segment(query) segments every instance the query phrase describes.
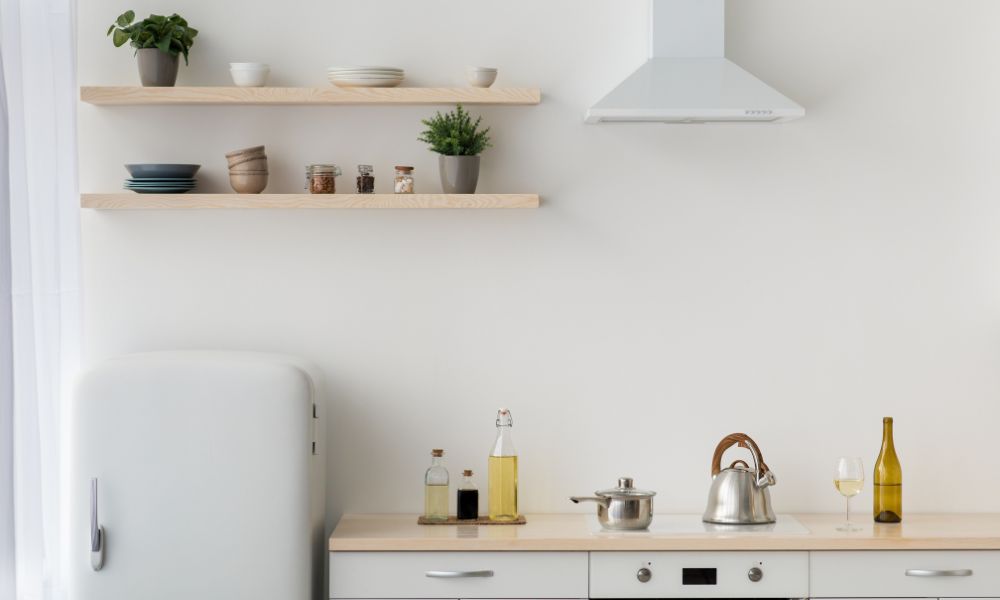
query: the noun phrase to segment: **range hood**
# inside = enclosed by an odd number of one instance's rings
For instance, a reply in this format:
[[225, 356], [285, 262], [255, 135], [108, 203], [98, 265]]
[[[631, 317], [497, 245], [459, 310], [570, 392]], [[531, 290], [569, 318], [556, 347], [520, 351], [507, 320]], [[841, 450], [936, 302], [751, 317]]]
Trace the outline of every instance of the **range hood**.
[[725, 57], [725, 0], [651, 0], [650, 33], [650, 59], [586, 112], [586, 123], [615, 122], [703, 123], [708, 122], [784, 122], [804, 116], [804, 108], [772, 88]]

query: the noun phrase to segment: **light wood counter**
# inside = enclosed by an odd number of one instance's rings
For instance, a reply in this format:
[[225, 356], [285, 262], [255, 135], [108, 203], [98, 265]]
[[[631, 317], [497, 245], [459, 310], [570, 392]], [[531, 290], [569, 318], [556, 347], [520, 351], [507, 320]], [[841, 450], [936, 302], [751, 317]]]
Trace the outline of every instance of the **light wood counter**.
[[906, 515], [904, 523], [896, 525], [878, 525], [870, 522], [860, 523], [863, 531], [848, 533], [835, 530], [843, 521], [843, 515], [817, 514], [800, 514], [792, 515], [809, 531], [800, 533], [757, 532], [753, 533], [731, 533], [709, 532], [668, 534], [660, 532], [593, 533], [590, 514], [528, 514], [526, 525], [512, 526], [487, 525], [483, 526], [417, 526], [415, 515], [350, 514], [342, 518], [328, 541], [332, 552], [361, 551], [581, 551], [682, 550], [1000, 550], [1000, 514], [958, 514]]

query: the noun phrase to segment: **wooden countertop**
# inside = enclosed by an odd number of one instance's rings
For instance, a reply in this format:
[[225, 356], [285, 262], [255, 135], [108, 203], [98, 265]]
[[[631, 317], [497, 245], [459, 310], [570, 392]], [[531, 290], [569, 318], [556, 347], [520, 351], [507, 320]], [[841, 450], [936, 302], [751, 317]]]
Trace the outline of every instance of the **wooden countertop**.
[[[789, 528], [745, 533], [694, 531], [675, 533], [656, 531], [656, 517], [651, 532], [597, 533], [595, 516], [579, 514], [529, 514], [525, 525], [512, 526], [502, 525], [421, 526], [416, 524], [416, 515], [385, 514], [349, 514], [342, 518], [328, 541], [331, 552], [362, 551], [603, 551], [649, 550], [1000, 550], [1000, 514], [941, 514], [907, 515], [902, 524], [886, 525], [867, 522], [859, 523], [861, 531], [848, 533], [835, 530], [843, 521], [843, 515], [817, 514], [792, 514], [807, 531], [788, 531]], [[690, 523], [695, 524], [699, 521], [692, 514]]]

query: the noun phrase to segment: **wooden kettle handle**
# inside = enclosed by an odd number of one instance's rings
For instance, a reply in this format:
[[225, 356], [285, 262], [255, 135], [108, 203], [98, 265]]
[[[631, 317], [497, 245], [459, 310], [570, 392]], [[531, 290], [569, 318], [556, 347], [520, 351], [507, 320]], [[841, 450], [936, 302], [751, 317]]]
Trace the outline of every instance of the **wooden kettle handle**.
[[764, 463], [762, 455], [758, 446], [749, 436], [744, 433], [733, 433], [723, 438], [718, 444], [715, 450], [712, 460], [712, 473], [713, 477], [721, 471], [721, 459], [726, 450], [735, 445], [744, 448], [750, 449], [759, 459], [758, 470], [759, 468], [759, 475], [766, 473], [771, 469]]

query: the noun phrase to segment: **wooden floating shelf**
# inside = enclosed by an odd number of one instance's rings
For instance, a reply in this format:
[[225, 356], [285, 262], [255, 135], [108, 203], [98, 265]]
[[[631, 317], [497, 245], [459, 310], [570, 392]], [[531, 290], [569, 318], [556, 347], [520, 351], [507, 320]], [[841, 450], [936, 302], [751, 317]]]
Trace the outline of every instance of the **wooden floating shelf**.
[[541, 202], [537, 194], [192, 194], [142, 194], [127, 192], [106, 194], [81, 194], [81, 207], [93, 209], [331, 209], [502, 209], [537, 208]]
[[332, 85], [325, 87], [308, 88], [290, 87], [151, 87], [132, 86], [110, 87], [81, 87], [80, 98], [83, 102], [98, 105], [415, 105], [458, 104], [534, 105], [540, 103], [540, 91], [536, 88], [484, 88], [466, 87], [444, 88], [415, 87], [375, 88], [340, 88]]

